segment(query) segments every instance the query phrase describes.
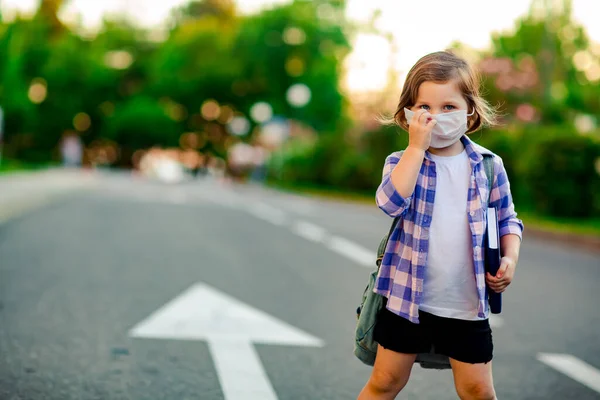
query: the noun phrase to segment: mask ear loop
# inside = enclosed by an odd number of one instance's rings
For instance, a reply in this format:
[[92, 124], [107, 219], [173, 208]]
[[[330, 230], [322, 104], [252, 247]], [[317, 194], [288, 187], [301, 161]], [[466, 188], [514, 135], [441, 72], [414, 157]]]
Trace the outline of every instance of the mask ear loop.
[[[468, 130], [471, 126], [473, 122], [473, 120], [469, 120], [469, 118], [467, 118], [467, 128]], [[467, 117], [473, 116], [475, 113], [475, 108], [473, 108], [473, 110], [471, 114], [467, 114], [466, 113]]]

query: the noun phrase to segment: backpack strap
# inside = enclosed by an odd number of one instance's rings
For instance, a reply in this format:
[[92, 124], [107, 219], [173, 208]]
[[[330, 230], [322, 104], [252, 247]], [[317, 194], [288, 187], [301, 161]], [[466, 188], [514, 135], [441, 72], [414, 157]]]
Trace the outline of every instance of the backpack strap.
[[[387, 235], [382, 238], [379, 245], [377, 253], [376, 265], [377, 265], [378, 269], [382, 261], [389, 238], [402, 217], [396, 217], [393, 221], [389, 231]], [[405, 150], [402, 150], [397, 153], [399, 153], [399, 158], [401, 158]]]
[[[483, 160], [484, 170], [486, 175], [488, 179], [488, 191], [490, 198], [493, 185], [494, 177], [494, 171], [493, 154], [483, 154]], [[399, 222], [402, 217], [396, 217], [393, 221], [389, 231], [387, 235], [383, 237], [381, 241], [377, 252], [377, 256], [376, 265], [379, 267], [381, 263], [390, 237], [395, 228]], [[488, 198], [488, 205], [489, 203], [489, 196]]]
[[493, 155], [489, 154], [484, 154], [483, 157], [483, 161], [484, 169], [486, 176], [488, 179], [488, 204], [491, 197], [492, 188], [493, 186], [494, 176], [494, 172]]
[[399, 222], [400, 218], [402, 217], [396, 217], [393, 221], [389, 231], [387, 235], [383, 237], [380, 243], [377, 253], [376, 265], [379, 267], [382, 261], [385, 251], [387, 244], [392, 233]]

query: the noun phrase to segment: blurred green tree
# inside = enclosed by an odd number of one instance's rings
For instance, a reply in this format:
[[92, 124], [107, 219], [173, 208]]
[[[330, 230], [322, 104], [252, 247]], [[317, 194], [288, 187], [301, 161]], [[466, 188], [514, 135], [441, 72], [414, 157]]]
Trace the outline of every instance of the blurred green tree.
[[[8, 24], [0, 24], [0, 81], [2, 86], [0, 102], [5, 111], [6, 129], [5, 141], [12, 156], [31, 161], [49, 159], [56, 156], [55, 148], [65, 132], [77, 130], [86, 144], [105, 136], [126, 137], [128, 146], [147, 144], [144, 139], [135, 140], [129, 135], [114, 135], [115, 129], [104, 126], [113, 113], [137, 103], [136, 98], [150, 99], [178, 126], [177, 130], [206, 131], [219, 142], [207, 147], [224, 149], [227, 132], [224, 126], [235, 112], [248, 116], [253, 105], [259, 101], [270, 104], [275, 114], [297, 119], [320, 131], [340, 130], [345, 101], [338, 89], [341, 61], [349, 49], [343, 25], [343, 1], [306, 2], [298, 1], [248, 16], [239, 16], [233, 0], [207, 0], [193, 1], [173, 12], [165, 41], [157, 39], [155, 32], [144, 31], [121, 19], [105, 20], [98, 34], [91, 34], [80, 24], [66, 26], [57, 18], [64, 0], [40, 0], [38, 11], [32, 19], [18, 19]], [[202, 114], [201, 107], [209, 98], [229, 107], [228, 116], [216, 120]], [[293, 94], [291, 102], [288, 90], [295, 84], [301, 84]], [[170, 143], [172, 138], [167, 134], [165, 141]], [[155, 135], [151, 143], [160, 142]], [[137, 135], [145, 130], [135, 130]]]
[[156, 146], [167, 147], [177, 147], [181, 132], [177, 124], [167, 113], [164, 107], [155, 100], [144, 96], [135, 96], [116, 109], [114, 113], [107, 121], [103, 128], [103, 137], [120, 144], [121, 150], [120, 165], [131, 167], [131, 156], [135, 150]]
[[18, 18], [11, 24], [6, 26], [0, 39], [0, 47], [2, 54], [2, 82], [1, 103], [4, 109], [6, 122], [5, 128], [6, 134], [4, 139], [6, 143], [14, 145], [7, 148], [7, 154], [22, 158], [39, 159], [41, 151], [48, 152], [49, 148], [38, 143], [43, 134], [37, 131], [39, 116], [38, 104], [45, 99], [47, 90], [47, 83], [41, 76], [41, 71], [51, 53], [48, 37], [57, 37], [51, 32], [51, 26], [45, 17], [38, 15], [33, 20], [26, 20]]
[[[158, 97], [168, 97], [185, 107], [188, 115], [189, 128], [200, 128], [197, 123], [197, 115], [203, 102], [207, 99], [216, 99], [220, 102], [227, 102], [235, 100], [231, 94], [231, 83], [239, 73], [239, 59], [233, 56], [231, 51], [237, 27], [234, 15], [229, 13], [203, 12], [210, 8], [202, 7], [205, 2], [193, 2], [186, 7], [185, 17], [176, 17], [176, 23], [165, 42], [158, 48], [149, 62], [148, 84], [151, 95]], [[224, 23], [223, 18], [227, 19], [229, 23]]]
[[[600, 98], [597, 94], [600, 89], [600, 49], [598, 45], [592, 46], [583, 27], [572, 19], [572, 0], [533, 0], [528, 15], [517, 21], [514, 32], [499, 33], [492, 36], [492, 48], [480, 66], [486, 77], [486, 86], [489, 98], [495, 103], [504, 103], [507, 116], [515, 118], [521, 123], [570, 124], [580, 115], [597, 115], [600, 110]], [[583, 125], [582, 130], [591, 129]]]
[[51, 35], [59, 35], [67, 29], [57, 16], [61, 8], [65, 4], [65, 0], [39, 0], [39, 5], [34, 19], [39, 20], [48, 27]]
[[[243, 111], [247, 113], [252, 105], [260, 101], [269, 103], [274, 113], [297, 119], [310, 125], [319, 132], [342, 130], [348, 126], [344, 113], [346, 102], [338, 87], [341, 69], [341, 62], [348, 53], [350, 48], [346, 35], [343, 17], [345, 3], [340, 1], [309, 2], [296, 0], [292, 3], [280, 6], [246, 18], [242, 21], [232, 52], [236, 58], [243, 59], [241, 73], [233, 83], [233, 91], [238, 96]], [[300, 99], [303, 93], [310, 93], [310, 98], [306, 104], [302, 101], [289, 101], [289, 96], [296, 97], [289, 90], [295, 84], [304, 85], [298, 90]]]
[[173, 26], [177, 26], [189, 21], [199, 19], [208, 16], [216, 17], [222, 21], [233, 21], [238, 17], [234, 0], [205, 0], [201, 1], [195, 0], [188, 3], [173, 10], [171, 17]]
[[0, 40], [0, 64], [1, 84], [0, 99], [4, 112], [4, 141], [8, 143], [13, 142], [19, 143], [23, 137], [17, 137], [18, 134], [30, 131], [33, 125], [32, 116], [35, 112], [35, 108], [28, 98], [29, 79], [25, 76], [26, 55], [22, 51], [25, 46], [25, 31], [27, 22], [17, 18], [11, 25], [3, 25]]

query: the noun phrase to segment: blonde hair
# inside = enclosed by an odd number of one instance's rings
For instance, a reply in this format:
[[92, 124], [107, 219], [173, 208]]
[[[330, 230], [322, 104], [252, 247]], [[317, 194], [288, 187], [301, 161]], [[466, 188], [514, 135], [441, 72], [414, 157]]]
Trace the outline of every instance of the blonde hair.
[[496, 111], [480, 94], [480, 76], [465, 60], [449, 51], [440, 51], [423, 56], [410, 70], [406, 78], [397, 108], [392, 118], [379, 118], [379, 122], [386, 124], [396, 124], [408, 131], [408, 125], [404, 113], [404, 108], [411, 108], [416, 102], [419, 87], [424, 82], [444, 83], [452, 80], [456, 80], [470, 111], [474, 110], [474, 115], [469, 117], [467, 133], [473, 132], [484, 126], [496, 126]]

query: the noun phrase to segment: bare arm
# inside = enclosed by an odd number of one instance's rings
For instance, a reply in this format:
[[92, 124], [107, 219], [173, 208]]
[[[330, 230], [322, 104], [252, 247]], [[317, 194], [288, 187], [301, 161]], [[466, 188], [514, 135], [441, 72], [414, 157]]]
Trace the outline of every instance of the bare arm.
[[384, 168], [382, 182], [376, 191], [376, 200], [378, 207], [391, 217], [400, 217], [407, 211], [416, 185], [425, 152], [429, 146], [431, 138], [431, 131], [437, 122], [432, 117], [426, 110], [422, 109], [415, 113], [409, 127], [409, 145], [400, 158], [394, 153], [387, 158]]
[[488, 272], [486, 274], [486, 281], [492, 290], [498, 293], [503, 293], [513, 280], [519, 256], [519, 252], [521, 244], [521, 238], [515, 234], [509, 234], [501, 237], [500, 241], [502, 257], [501, 264], [495, 277]]
[[507, 257], [514, 261], [515, 265], [517, 264], [519, 257], [521, 242], [521, 238], [517, 235], [513, 234], [509, 234], [501, 237], [501, 251], [503, 257]]
[[400, 195], [404, 197], [408, 197], [413, 194], [420, 169], [422, 164], [425, 151], [421, 149], [409, 146], [404, 152], [401, 159], [391, 173], [391, 179], [395, 188]]
[[428, 111], [421, 109], [415, 113], [409, 126], [409, 145], [397, 165], [391, 173], [391, 179], [394, 186], [400, 195], [404, 197], [410, 196], [414, 191], [416, 183], [420, 170], [425, 152], [430, 147], [431, 133], [437, 122]]

